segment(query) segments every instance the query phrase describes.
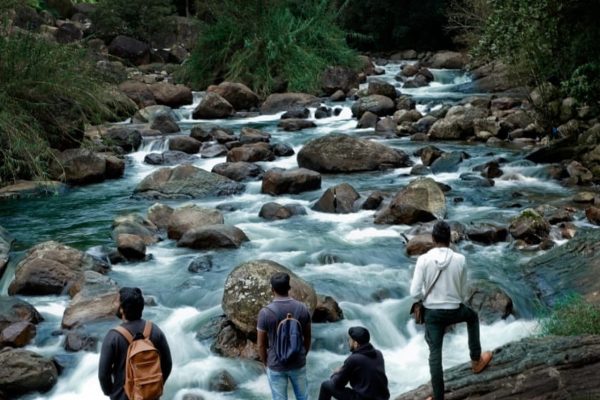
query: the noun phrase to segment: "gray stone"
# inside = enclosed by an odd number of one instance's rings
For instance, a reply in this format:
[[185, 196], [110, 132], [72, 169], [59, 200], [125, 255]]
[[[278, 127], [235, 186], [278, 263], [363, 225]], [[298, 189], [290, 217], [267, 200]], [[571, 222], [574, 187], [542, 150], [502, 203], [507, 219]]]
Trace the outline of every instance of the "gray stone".
[[27, 350], [17, 349], [6, 349], [0, 352], [0, 366], [0, 387], [4, 395], [14, 398], [33, 392], [47, 392], [56, 384], [58, 377], [58, 370], [55, 364], [52, 360]]
[[202, 249], [239, 248], [243, 242], [249, 241], [245, 233], [235, 226], [229, 225], [220, 224], [216, 225], [207, 225], [188, 230], [177, 242], [177, 247], [186, 247], [196, 249]]
[[357, 191], [350, 185], [346, 183], [342, 183], [326, 190], [319, 200], [314, 204], [313, 209], [317, 211], [331, 213], [350, 213], [354, 211], [354, 204], [360, 197]]
[[321, 188], [321, 174], [315, 171], [303, 168], [299, 168], [287, 170], [279, 168], [274, 168], [265, 172], [262, 182], [261, 192], [273, 195], [278, 195], [287, 193], [296, 194]]

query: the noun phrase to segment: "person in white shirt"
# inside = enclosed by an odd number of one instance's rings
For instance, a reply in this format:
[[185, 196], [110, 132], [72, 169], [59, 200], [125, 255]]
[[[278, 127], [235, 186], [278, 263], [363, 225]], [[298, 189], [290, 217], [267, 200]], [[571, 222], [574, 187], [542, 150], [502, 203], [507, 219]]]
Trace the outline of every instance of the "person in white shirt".
[[[463, 322], [467, 323], [469, 349], [473, 372], [478, 373], [484, 370], [492, 358], [492, 353], [488, 351], [482, 353], [479, 336], [479, 320], [476, 312], [464, 304], [468, 298], [466, 264], [465, 257], [449, 248], [451, 239], [451, 229], [446, 221], [438, 221], [434, 226], [432, 234], [435, 246], [426, 253], [418, 257], [409, 294], [417, 300], [423, 300], [425, 324], [425, 338], [430, 350], [429, 363], [433, 393], [427, 400], [444, 400], [444, 384], [442, 362], [442, 347], [445, 330], [450, 325]], [[424, 298], [429, 289], [429, 294]]]

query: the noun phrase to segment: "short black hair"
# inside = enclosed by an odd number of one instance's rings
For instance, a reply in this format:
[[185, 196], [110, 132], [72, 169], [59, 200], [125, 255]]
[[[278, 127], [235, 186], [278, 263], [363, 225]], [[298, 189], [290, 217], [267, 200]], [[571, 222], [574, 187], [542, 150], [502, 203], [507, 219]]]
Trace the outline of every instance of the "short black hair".
[[432, 235], [434, 242], [442, 244], [449, 246], [451, 241], [451, 229], [449, 225], [446, 221], [441, 220], [436, 223], [433, 228]]
[[284, 272], [277, 272], [272, 275], [270, 281], [272, 289], [278, 294], [282, 296], [286, 296], [290, 289], [290, 275]]
[[131, 321], [137, 320], [141, 319], [144, 306], [144, 300], [141, 289], [132, 287], [124, 287], [119, 290], [120, 307], [123, 309], [123, 314], [126, 320]]

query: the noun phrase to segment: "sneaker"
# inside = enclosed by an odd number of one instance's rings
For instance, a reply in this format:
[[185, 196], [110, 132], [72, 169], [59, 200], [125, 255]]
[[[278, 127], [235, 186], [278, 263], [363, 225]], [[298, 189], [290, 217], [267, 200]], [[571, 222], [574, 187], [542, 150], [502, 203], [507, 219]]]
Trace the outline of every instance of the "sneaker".
[[485, 369], [492, 359], [493, 356], [491, 351], [487, 351], [482, 353], [478, 361], [471, 361], [473, 373], [477, 374], [481, 372]]

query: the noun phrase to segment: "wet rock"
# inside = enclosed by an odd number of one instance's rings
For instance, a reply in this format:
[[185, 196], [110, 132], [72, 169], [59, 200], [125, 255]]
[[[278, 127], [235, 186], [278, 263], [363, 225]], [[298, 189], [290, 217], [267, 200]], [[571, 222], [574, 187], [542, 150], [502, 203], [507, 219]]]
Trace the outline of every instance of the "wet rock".
[[166, 151], [161, 154], [159, 153], [150, 153], [144, 157], [144, 162], [151, 165], [164, 165], [168, 166], [194, 162], [197, 158], [197, 156], [185, 153], [181, 151]]
[[509, 227], [510, 234], [516, 239], [520, 239], [524, 241], [528, 244], [538, 244], [547, 239], [550, 231], [550, 226], [537, 212], [532, 209], [528, 209], [524, 211], [516, 218], [512, 221]]
[[211, 134], [210, 131], [206, 131], [202, 126], [195, 126], [191, 129], [190, 136], [191, 137], [201, 142], [213, 141], [213, 138]]
[[380, 79], [373, 79], [369, 81], [367, 95], [381, 95], [389, 98], [393, 100], [397, 99], [397, 94], [396, 89], [393, 85], [384, 81]]
[[233, 148], [227, 153], [226, 162], [246, 162], [269, 161], [273, 161], [275, 157], [268, 143], [258, 142], [260, 143], [255, 143]]
[[37, 324], [43, 320], [43, 318], [39, 313], [32, 305], [25, 301], [14, 297], [0, 296], [0, 332], [12, 325], [24, 322], [26, 323]]
[[[525, 399], [568, 399], [586, 395], [593, 396], [600, 391], [600, 383], [595, 379], [600, 361], [600, 337], [596, 335], [560, 337], [556, 336], [532, 337], [509, 343], [495, 350], [492, 363], [482, 374], [474, 375], [471, 370], [470, 362], [464, 363], [444, 371], [445, 398], [449, 400], [458, 400], [475, 398], [506, 399], [516, 398]], [[423, 399], [431, 395], [431, 387], [429, 383], [395, 398], [395, 400], [410, 400]]]
[[303, 108], [298, 108], [289, 110], [284, 113], [281, 115], [281, 119], [306, 119], [310, 117], [310, 110], [305, 107], [301, 107]]
[[600, 207], [591, 206], [587, 208], [586, 207], [585, 213], [586, 217], [590, 223], [597, 225], [600, 225]]
[[15, 199], [35, 197], [42, 197], [67, 192], [68, 186], [60, 182], [47, 180], [49, 181], [17, 181], [17, 183], [0, 188], [0, 200]]
[[189, 154], [194, 154], [198, 153], [202, 144], [201, 142], [188, 136], [177, 136], [169, 139], [169, 150], [174, 151], [180, 151]]
[[408, 256], [418, 256], [426, 253], [430, 250], [435, 247], [432, 235], [429, 233], [423, 234], [416, 235], [411, 238], [406, 245], [406, 251]]
[[50, 172], [53, 177], [73, 185], [81, 185], [99, 182], [105, 180], [106, 168], [106, 160], [97, 154], [87, 149], [81, 148], [76, 149], [69, 149], [57, 154], [56, 160], [52, 164], [50, 168]]
[[293, 207], [288, 206], [284, 206], [274, 202], [264, 203], [259, 213], [259, 217], [263, 218], [267, 220], [275, 220], [286, 219], [298, 214], [297, 210]]
[[143, 238], [136, 235], [128, 234], [119, 234], [116, 241], [117, 243], [117, 249], [124, 258], [128, 260], [141, 260], [145, 259], [146, 255], [146, 246]]
[[214, 343], [211, 348], [212, 351], [223, 356], [236, 359], [240, 358], [254, 360], [259, 360], [258, 350], [256, 344], [248, 338], [248, 335], [235, 327], [229, 320], [228, 323], [224, 324], [218, 334]]
[[573, 202], [583, 204], [593, 203], [595, 199], [596, 195], [594, 192], [583, 191], [583, 192], [576, 193], [572, 198]]
[[225, 370], [221, 370], [214, 374], [209, 380], [209, 390], [219, 392], [229, 392], [234, 391], [237, 387], [235, 380], [231, 374]]
[[321, 77], [321, 89], [326, 96], [329, 96], [339, 91], [346, 93], [351, 89], [359, 87], [359, 81], [358, 74], [353, 69], [345, 67], [336, 66], [334, 67], [328, 67], [323, 73]]
[[430, 168], [425, 166], [421, 164], [420, 164], [413, 167], [410, 172], [410, 175], [419, 176], [424, 176], [432, 174], [432, 172]]
[[381, 117], [394, 114], [395, 108], [395, 104], [393, 100], [388, 97], [380, 95], [369, 95], [361, 98], [352, 105], [352, 113], [356, 118], [360, 118], [365, 112], [369, 111]]
[[188, 199], [237, 194], [244, 190], [244, 185], [217, 174], [206, 171], [188, 164], [184, 164], [173, 168], [162, 168], [145, 177], [134, 190], [134, 197], [143, 198], [166, 199]]
[[152, 105], [141, 109], [136, 112], [132, 119], [134, 123], [148, 123], [152, 124], [159, 116], [165, 116], [169, 119], [176, 122], [180, 120], [171, 107], [166, 106], [162, 105]]
[[228, 101], [232, 105], [235, 110], [249, 110], [257, 107], [259, 103], [259, 99], [258, 95], [245, 85], [240, 83], [224, 81], [217, 86], [210, 86], [206, 91], [216, 93]]
[[53, 241], [47, 241], [39, 244], [31, 248], [24, 259], [19, 262], [16, 268], [15, 276], [8, 289], [8, 294], [39, 295], [58, 294], [69, 293], [72, 297], [80, 290], [84, 279], [84, 271], [93, 270], [106, 272], [106, 266], [87, 254], [75, 249]]
[[272, 136], [268, 133], [260, 130], [247, 127], [242, 128], [240, 133], [239, 140], [242, 145], [247, 144], [261, 142], [269, 142], [271, 137]]
[[302, 119], [289, 118], [291, 119], [286, 119], [282, 120], [277, 124], [278, 128], [279, 128], [285, 131], [298, 131], [306, 129], [314, 128], [317, 126], [313, 121]]
[[112, 226], [113, 229], [112, 234], [112, 238], [116, 241], [119, 235], [126, 234], [135, 235], [143, 239], [144, 243], [148, 245], [155, 243], [159, 240], [158, 233], [158, 228], [149, 220], [138, 214], [128, 214], [119, 216], [114, 219]]
[[460, 174], [459, 178], [466, 183], [469, 187], [490, 187], [494, 186], [495, 182], [491, 179], [483, 177], [479, 175], [472, 173], [467, 172]]
[[[360, 118], [357, 125], [357, 128], [361, 129], [374, 128], [377, 124], [379, 117], [373, 113], [369, 111], [366, 111]], [[394, 128], [394, 134], [395, 132], [395, 126]]]
[[122, 148], [126, 152], [131, 152], [136, 150], [140, 147], [142, 142], [142, 138], [141, 134], [139, 130], [133, 128], [123, 127], [111, 127], [104, 136], [104, 142], [108, 144], [116, 145]]
[[368, 210], [375, 210], [379, 208], [379, 207], [382, 203], [385, 197], [385, 193], [377, 191], [370, 194], [361, 206], [361, 209]]
[[415, 101], [412, 97], [408, 96], [401, 96], [396, 99], [396, 108], [399, 110], [406, 110], [415, 109], [416, 105]]
[[176, 209], [172, 213], [169, 219], [167, 227], [168, 237], [171, 239], [178, 240], [187, 232], [192, 229], [210, 225], [223, 224], [224, 222], [224, 218], [221, 212], [215, 209], [204, 208], [193, 204], [189, 204]]
[[253, 260], [237, 266], [228, 276], [225, 284], [222, 307], [229, 320], [240, 330], [246, 334], [255, 334], [257, 319], [260, 309], [268, 304], [272, 299], [270, 280], [272, 274], [278, 272], [287, 272], [290, 276], [290, 296], [305, 303], [312, 315], [317, 303], [317, 296], [313, 288], [305, 281], [288, 269], [278, 263], [267, 260]]
[[354, 211], [354, 204], [360, 197], [359, 193], [350, 185], [346, 183], [342, 183], [326, 190], [319, 200], [315, 204], [312, 208], [316, 211], [341, 214], [346, 213], [350, 213]]
[[459, 140], [467, 138], [474, 135], [474, 127], [475, 121], [488, 116], [489, 110], [474, 107], [464, 106], [454, 106], [448, 110], [445, 118], [440, 119], [433, 124], [429, 132], [429, 136], [433, 139], [444, 140]]
[[259, 165], [247, 162], [227, 162], [218, 164], [213, 167], [212, 172], [222, 175], [237, 182], [261, 179], [264, 171]]
[[6, 327], [0, 331], [0, 348], [7, 347], [11, 347], [15, 348], [19, 347], [23, 347], [30, 343], [36, 334], [36, 326], [30, 322], [24, 321], [16, 322]]
[[455, 152], [446, 152], [442, 154], [433, 161], [430, 166], [431, 169], [434, 174], [450, 172], [454, 172], [458, 171], [460, 163], [467, 158], [464, 152], [453, 151]]
[[354, 172], [367, 171], [410, 166], [409, 155], [376, 142], [340, 134], [331, 134], [309, 141], [297, 155], [298, 165], [303, 168], [307, 168], [316, 171], [327, 173]]
[[181, 84], [174, 84], [166, 82], [161, 82], [149, 85], [148, 86], [149, 90], [151, 91], [157, 104], [164, 105], [174, 108], [178, 108], [185, 105], [189, 105], [193, 103], [193, 97], [191, 89]]
[[315, 323], [337, 322], [345, 318], [344, 317], [343, 312], [339, 306], [336, 300], [330, 296], [317, 295], [317, 304], [313, 313], [312, 318], [312, 322]]
[[316, 97], [312, 95], [303, 93], [275, 93], [270, 95], [269, 95], [260, 108], [261, 114], [273, 114], [294, 109], [306, 107], [315, 107], [320, 105], [320, 100]]
[[145, 83], [133, 80], [129, 80], [119, 84], [119, 90], [123, 93], [130, 99], [139, 107], [141, 108], [149, 106], [156, 105], [156, 102], [152, 93], [148, 87]]
[[592, 183], [594, 179], [594, 177], [591, 171], [583, 166], [582, 164], [576, 161], [572, 161], [567, 167], [567, 172], [570, 178], [575, 184], [580, 185], [588, 185]]
[[565, 208], [559, 208], [548, 205], [543, 205], [536, 207], [535, 211], [539, 214], [543, 216], [552, 226], [561, 222], [568, 222], [573, 220], [573, 210]]
[[86, 271], [85, 274], [83, 288], [72, 299], [64, 312], [61, 324], [62, 328], [67, 329], [72, 329], [82, 327], [89, 323], [107, 320], [116, 319], [115, 315], [119, 306], [119, 296], [118, 292], [119, 288], [115, 281], [106, 276], [97, 273], [93, 271]]
[[480, 321], [485, 324], [491, 324], [501, 319], [504, 319], [513, 314], [513, 304], [512, 300], [502, 288], [488, 281], [479, 280], [471, 283], [467, 303], [468, 306], [475, 310], [478, 314]]
[[30, 351], [21, 349], [4, 349], [0, 354], [0, 383], [0, 387], [4, 395], [8, 396], [8, 398], [15, 398], [33, 392], [46, 392], [52, 388], [56, 383], [58, 378], [58, 370], [53, 360], [49, 359]]
[[216, 93], [211, 92], [207, 92], [200, 103], [192, 113], [192, 117], [195, 119], [218, 119], [227, 118], [233, 114], [234, 110], [233, 106], [225, 99]]
[[116, 179], [121, 177], [124, 175], [125, 167], [125, 160], [121, 158], [111, 154], [107, 153], [99, 153], [98, 155], [103, 158], [104, 158], [106, 163], [105, 176], [108, 179]]
[[228, 148], [226, 146], [219, 144], [206, 144], [201, 148], [200, 153], [202, 158], [212, 158], [221, 157], [225, 156], [228, 152]]
[[506, 227], [498, 226], [490, 224], [482, 224], [477, 226], [469, 228], [467, 232], [467, 237], [472, 241], [488, 245], [494, 244], [494, 243], [506, 241], [508, 238], [508, 230]]
[[450, 51], [439, 51], [433, 55], [433, 57], [429, 60], [429, 64], [431, 68], [440, 69], [463, 69], [468, 61], [467, 55], [462, 53]]
[[134, 65], [148, 64], [150, 61], [150, 47], [148, 44], [127, 36], [120, 35], [114, 38], [108, 47], [109, 54], [120, 58], [129, 62]]
[[346, 95], [343, 90], [338, 90], [329, 96], [330, 101], [335, 102], [341, 102], [346, 100]]
[[503, 172], [498, 162], [496, 161], [490, 161], [484, 165], [481, 174], [484, 178], [492, 179], [497, 178], [503, 175]]
[[265, 172], [262, 182], [261, 192], [272, 195], [278, 195], [287, 193], [296, 194], [321, 188], [321, 174], [315, 171], [303, 168], [299, 168], [287, 170], [279, 168], [274, 168]]
[[324, 106], [321, 106], [316, 109], [315, 113], [315, 117], [316, 119], [320, 119], [327, 118], [332, 116], [333, 112], [332, 108]]
[[[375, 131], [378, 133], [388, 133], [394, 136], [397, 132], [397, 128], [398, 124], [392, 117], [385, 117], [378, 120], [375, 125]], [[371, 113], [365, 113], [361, 119], [365, 118], [366, 115]]]
[[162, 134], [170, 134], [180, 132], [180, 129], [176, 122], [177, 121], [172, 120], [170, 116], [164, 114], [160, 115], [157, 115], [154, 120], [150, 126], [151, 129], [159, 131]]
[[418, 88], [428, 86], [431, 81], [431, 80], [428, 79], [426, 75], [420, 74], [418, 74], [404, 82], [403, 86], [401, 87], [408, 89]]
[[208, 255], [202, 255], [204, 256], [199, 256], [193, 259], [188, 266], [188, 271], [194, 273], [204, 272], [208, 272], [212, 270], [213, 266], [213, 261], [212, 256]]
[[437, 219], [444, 219], [446, 212], [445, 195], [434, 180], [430, 178], [419, 178], [411, 182], [394, 197], [388, 206], [377, 214], [375, 220], [375, 224], [405, 224], [410, 225], [417, 222], [426, 222]]
[[295, 153], [294, 149], [290, 146], [286, 144], [280, 143], [279, 143], [272, 146], [272, 150], [275, 156], [280, 157], [285, 157], [290, 156], [295, 154]]
[[416, 155], [420, 156], [423, 165], [427, 166], [431, 166], [431, 164], [441, 156], [444, 152], [435, 146], [427, 146], [416, 151]]
[[9, 260], [9, 255], [14, 239], [1, 225], [0, 227], [0, 278], [2, 278], [4, 272]]
[[96, 352], [98, 345], [98, 338], [90, 335], [82, 330], [74, 330], [76, 331], [71, 331], [66, 334], [64, 346], [65, 350], [69, 352], [76, 352], [83, 351]]
[[245, 233], [236, 227], [231, 225], [217, 224], [219, 225], [206, 225], [188, 230], [177, 242], [177, 247], [186, 247], [196, 249], [239, 248], [243, 242], [249, 241]]
[[563, 239], [571, 239], [576, 236], [577, 231], [577, 227], [572, 223], [568, 222], [558, 223], [558, 227], [560, 230], [560, 234]]

